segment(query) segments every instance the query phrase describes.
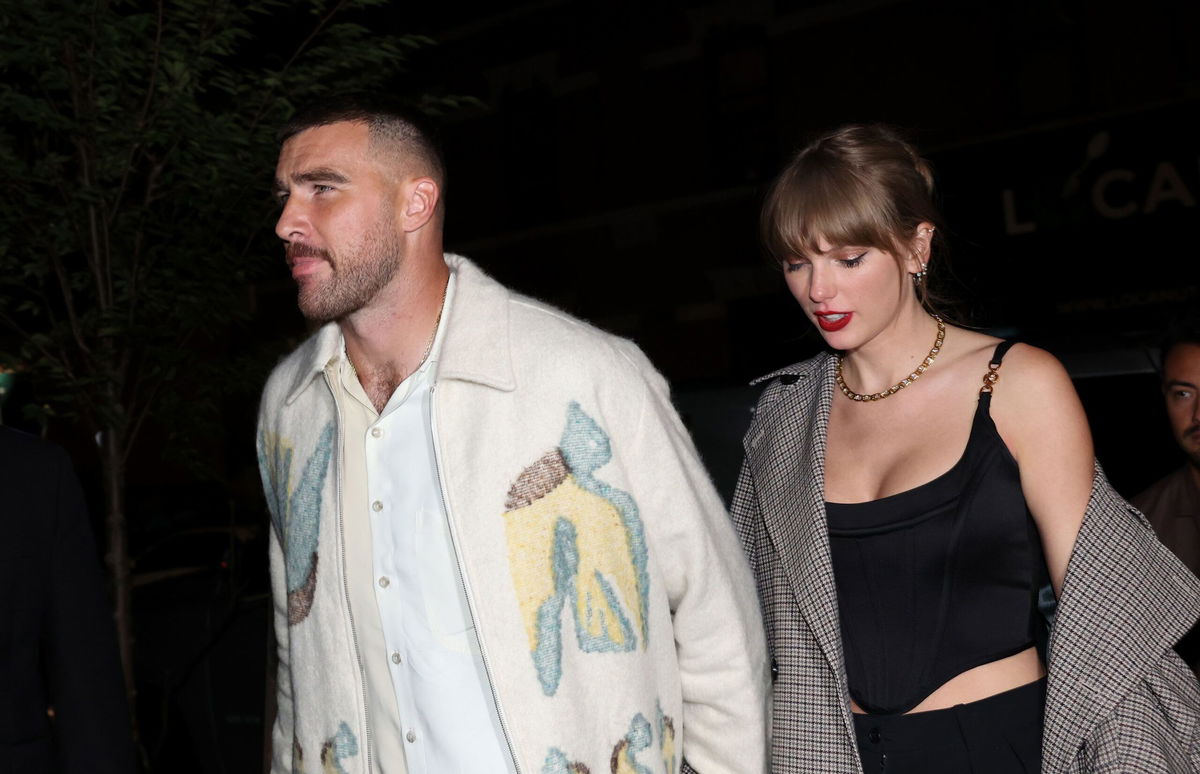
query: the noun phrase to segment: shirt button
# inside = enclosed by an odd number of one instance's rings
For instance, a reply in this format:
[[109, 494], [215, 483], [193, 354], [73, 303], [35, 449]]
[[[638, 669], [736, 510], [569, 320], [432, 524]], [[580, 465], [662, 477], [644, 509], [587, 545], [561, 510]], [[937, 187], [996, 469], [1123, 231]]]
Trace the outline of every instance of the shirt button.
[[409, 730], [406, 735], [406, 740], [410, 743], [416, 742], [416, 735], [413, 730]]
[[381, 576], [378, 581], [378, 585], [382, 588], [387, 588], [390, 584], [389, 578], [385, 576]]
[[402, 660], [401, 655], [397, 652], [393, 652], [391, 655], [391, 659], [392, 663], [396, 664], [400, 664]]
[[371, 436], [375, 438], [380, 438], [383, 434], [382, 428], [375, 427], [370, 430]]
[[378, 512], [383, 509], [383, 505], [381, 501], [376, 500], [372, 503], [371, 507], [373, 511]]

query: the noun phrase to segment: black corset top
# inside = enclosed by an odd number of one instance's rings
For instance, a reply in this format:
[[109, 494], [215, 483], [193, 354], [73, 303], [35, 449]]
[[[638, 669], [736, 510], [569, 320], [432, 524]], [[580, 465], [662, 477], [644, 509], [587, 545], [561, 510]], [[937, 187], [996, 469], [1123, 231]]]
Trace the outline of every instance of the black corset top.
[[895, 714], [909, 711], [948, 679], [974, 667], [1018, 653], [1035, 642], [1037, 592], [1047, 576], [1040, 541], [1022, 493], [1017, 466], [990, 418], [990, 393], [981, 394], [964, 454], [950, 470], [924, 485], [874, 501], [852, 504], [826, 503], [827, 516], [850, 695], [869, 713]]

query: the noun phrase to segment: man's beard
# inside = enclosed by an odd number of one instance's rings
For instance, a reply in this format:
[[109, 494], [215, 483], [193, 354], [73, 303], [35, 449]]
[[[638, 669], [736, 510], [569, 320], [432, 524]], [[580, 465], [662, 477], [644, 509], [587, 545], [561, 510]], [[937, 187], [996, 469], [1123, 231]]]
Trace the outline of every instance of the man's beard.
[[1200, 468], [1200, 426], [1192, 425], [1180, 435], [1179, 442], [1181, 447], [1193, 467]]
[[401, 248], [397, 234], [382, 224], [372, 232], [366, 234], [351, 256], [334, 256], [328, 252], [297, 243], [288, 246], [289, 255], [318, 255], [329, 263], [332, 275], [323, 282], [300, 283], [298, 293], [298, 305], [302, 314], [311, 321], [322, 323], [341, 319], [366, 306], [396, 275], [401, 263]]

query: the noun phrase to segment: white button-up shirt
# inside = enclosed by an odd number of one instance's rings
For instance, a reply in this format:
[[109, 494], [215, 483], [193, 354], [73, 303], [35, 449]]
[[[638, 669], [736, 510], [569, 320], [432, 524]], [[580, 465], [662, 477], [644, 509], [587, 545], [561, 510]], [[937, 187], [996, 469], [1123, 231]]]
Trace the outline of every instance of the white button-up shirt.
[[381, 413], [376, 412], [344, 355], [334, 378], [345, 429], [343, 509], [346, 532], [346, 570], [354, 627], [366, 676], [370, 755], [379, 774], [468, 774], [515, 771], [499, 722], [467, 603], [444, 506], [434, 452], [430, 397], [446, 318], [453, 300], [454, 278], [450, 276], [442, 319], [426, 362], [398, 386]]

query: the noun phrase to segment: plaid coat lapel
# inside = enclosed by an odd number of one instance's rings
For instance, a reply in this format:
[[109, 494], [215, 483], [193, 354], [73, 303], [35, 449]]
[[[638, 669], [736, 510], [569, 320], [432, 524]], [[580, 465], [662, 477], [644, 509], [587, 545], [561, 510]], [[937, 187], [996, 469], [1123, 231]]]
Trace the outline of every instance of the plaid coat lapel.
[[[824, 464], [828, 423], [834, 384], [831, 356], [824, 355], [761, 378], [759, 382], [779, 377], [781, 384], [776, 399], [767, 405], [760, 405], [746, 441], [747, 460], [752, 470], [764, 524], [795, 594], [797, 606], [814, 635], [842, 694], [847, 694], [835, 583], [825, 515]], [[848, 733], [853, 734], [852, 721], [847, 711], [845, 721]]]

